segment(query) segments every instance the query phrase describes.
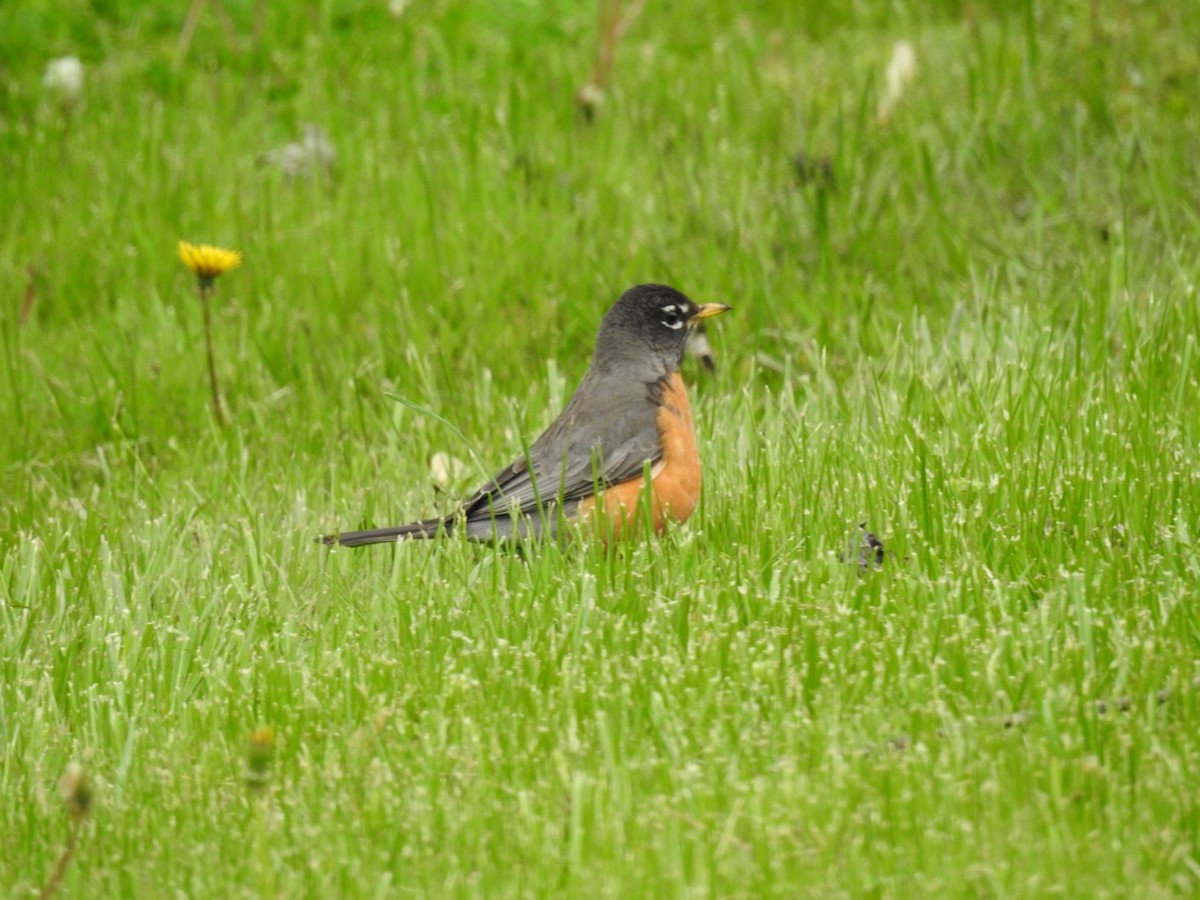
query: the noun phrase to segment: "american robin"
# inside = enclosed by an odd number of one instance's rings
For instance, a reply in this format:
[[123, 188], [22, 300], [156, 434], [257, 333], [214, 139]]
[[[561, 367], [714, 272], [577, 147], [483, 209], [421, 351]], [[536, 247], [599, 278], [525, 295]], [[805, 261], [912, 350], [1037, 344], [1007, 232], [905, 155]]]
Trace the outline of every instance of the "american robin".
[[697, 322], [731, 309], [720, 303], [697, 304], [672, 287], [647, 283], [627, 290], [602, 319], [591, 364], [565, 409], [527, 451], [464, 502], [454, 514], [399, 526], [323, 536], [325, 544], [351, 546], [463, 533], [470, 539], [489, 541], [514, 537], [555, 536], [564, 523], [579, 523], [600, 512], [605, 538], [635, 529], [643, 514], [642, 497], [647, 467], [650, 479], [649, 511], [655, 532], [661, 532], [669, 521], [684, 522], [697, 506], [701, 485], [701, 469], [688, 396], [679, 371], [690, 332]]

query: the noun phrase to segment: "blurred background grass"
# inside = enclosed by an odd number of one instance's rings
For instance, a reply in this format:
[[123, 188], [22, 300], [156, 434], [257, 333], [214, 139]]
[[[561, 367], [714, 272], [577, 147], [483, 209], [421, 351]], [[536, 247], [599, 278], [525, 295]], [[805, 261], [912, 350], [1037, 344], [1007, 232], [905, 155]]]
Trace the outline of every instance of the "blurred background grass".
[[[232, 393], [256, 402], [290, 388], [283, 414], [299, 424], [329, 405], [329, 382], [366, 365], [391, 380], [410, 378], [409, 347], [427, 358], [433, 382], [444, 387], [486, 365], [507, 394], [527, 382], [530, 363], [585, 353], [599, 312], [628, 284], [657, 277], [703, 298], [754, 298], [740, 315], [757, 353], [775, 361], [796, 351], [786, 336], [802, 335], [837, 358], [877, 353], [916, 312], [941, 322], [983, 281], [991, 304], [1008, 305], [1035, 295], [1038, 321], [1069, 329], [1084, 300], [1134, 285], [1141, 292], [1178, 287], [1194, 213], [1173, 200], [1195, 194], [1195, 125], [1187, 115], [1198, 60], [1183, 41], [1191, 12], [1159, 4], [1068, 4], [1036, 14], [1030, 5], [845, 6], [836, 13], [806, 3], [758, 7], [648, 8], [622, 49], [613, 96], [594, 125], [584, 126], [570, 97], [590, 70], [595, 13], [589, 4], [417, 4], [395, 18], [384, 3], [223, 6], [202, 16], [185, 58], [179, 59], [180, 11], [136, 4], [79, 4], [72, 16], [35, 2], [4, 9], [4, 205], [12, 212], [0, 252], [0, 273], [14, 289], [32, 280], [35, 324], [55, 331], [54, 347], [32, 369], [8, 333], [10, 399], [38, 384], [38, 399], [4, 411], [23, 439], [6, 442], [6, 461], [79, 452], [114, 438], [157, 441], [204, 425], [188, 349], [196, 343], [195, 306], [170, 248], [176, 236], [239, 246], [249, 263], [227, 287], [219, 354]], [[339, 153], [334, 182], [290, 184], [255, 163], [263, 153], [296, 138], [306, 121], [324, 128]], [[874, 121], [880, 82], [895, 38], [913, 39], [922, 73], [891, 122]], [[64, 116], [39, 82], [48, 55], [76, 52], [89, 68], [84, 102]], [[67, 378], [67, 359], [99, 361]], [[832, 183], [807, 171], [827, 164]], [[798, 154], [810, 183], [797, 183]]]

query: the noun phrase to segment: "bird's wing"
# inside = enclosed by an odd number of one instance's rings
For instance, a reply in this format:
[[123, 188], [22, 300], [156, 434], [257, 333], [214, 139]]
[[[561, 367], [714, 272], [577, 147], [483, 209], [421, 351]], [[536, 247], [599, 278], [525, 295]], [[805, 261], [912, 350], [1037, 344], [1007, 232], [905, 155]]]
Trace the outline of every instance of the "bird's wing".
[[662, 450], [653, 400], [645, 394], [631, 399], [612, 398], [605, 410], [589, 409], [587, 417], [579, 415], [574, 398], [563, 413], [531, 447], [528, 452], [496, 475], [492, 480], [464, 503], [463, 510], [468, 521], [481, 521], [509, 515], [514, 511], [529, 515], [561, 503], [565, 506], [593, 494], [596, 488], [623, 482], [640, 475], [648, 462], [651, 466], [661, 458]]

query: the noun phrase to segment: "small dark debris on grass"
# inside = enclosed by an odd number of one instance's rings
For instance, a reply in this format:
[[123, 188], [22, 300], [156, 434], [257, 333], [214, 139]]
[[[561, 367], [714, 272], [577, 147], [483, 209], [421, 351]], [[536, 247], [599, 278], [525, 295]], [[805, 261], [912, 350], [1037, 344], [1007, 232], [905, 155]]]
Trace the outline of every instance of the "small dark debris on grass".
[[605, 92], [597, 85], [589, 82], [577, 91], [575, 97], [576, 106], [584, 122], [589, 125], [593, 123], [605, 98]]
[[849, 542], [846, 552], [839, 554], [839, 561], [844, 562], [856, 561], [860, 571], [864, 572], [869, 570], [882, 568], [885, 556], [885, 549], [882, 540], [872, 532], [867, 529], [867, 522], [859, 522], [860, 535], [857, 542], [853, 539]]
[[[973, 718], [967, 720], [975, 724], [996, 726], [1006, 730], [1026, 726], [1036, 721], [1035, 713], [1030, 710], [1020, 710], [1015, 712], [993, 716]], [[1093, 709], [1097, 715], [1102, 716], [1115, 712], [1124, 713], [1131, 712], [1135, 705], [1133, 698], [1126, 696], [1120, 696], [1110, 699], [1098, 699], [1093, 702]], [[1169, 701], [1171, 694], [1169, 689], [1165, 688], [1156, 692], [1153, 701], [1155, 706], [1162, 706]]]
[[800, 185], [805, 186], [814, 185], [821, 188], [832, 189], [835, 185], [835, 175], [832, 161], [829, 156], [814, 156], [803, 150], [799, 150], [792, 158], [792, 164], [795, 175]]
[[[974, 726], [992, 727], [1007, 731], [1027, 727], [1037, 722], [1038, 718], [1034, 710], [1020, 710], [1009, 713], [989, 716], [969, 716], [962, 720], [959, 727]], [[1099, 717], [1115, 713], [1129, 713], [1134, 711], [1136, 704], [1133, 697], [1119, 696], [1109, 699], [1103, 698], [1092, 701], [1092, 708]], [[888, 739], [879, 747], [866, 751], [868, 755], [881, 750], [903, 752], [909, 749], [914, 743], [909, 735], [899, 735]], [[1163, 707], [1172, 700], [1171, 688], [1163, 688], [1154, 693], [1153, 706]], [[936, 731], [935, 737], [946, 738], [950, 730], [943, 728]], [[1192, 688], [1200, 690], [1200, 677], [1191, 682]]]

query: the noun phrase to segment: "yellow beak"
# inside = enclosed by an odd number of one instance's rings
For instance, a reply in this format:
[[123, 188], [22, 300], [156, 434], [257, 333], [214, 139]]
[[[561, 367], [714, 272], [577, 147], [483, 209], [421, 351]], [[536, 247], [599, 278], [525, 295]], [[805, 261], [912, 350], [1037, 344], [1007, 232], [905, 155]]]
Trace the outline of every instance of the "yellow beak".
[[708, 303], [700, 305], [698, 309], [688, 321], [694, 322], [712, 317], [728, 311], [733, 308], [729, 305], [718, 303]]

